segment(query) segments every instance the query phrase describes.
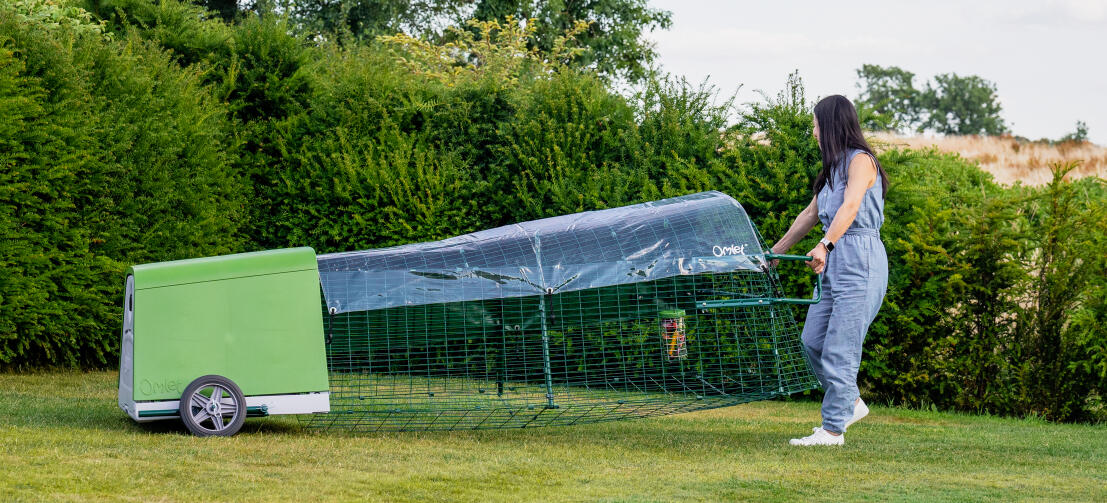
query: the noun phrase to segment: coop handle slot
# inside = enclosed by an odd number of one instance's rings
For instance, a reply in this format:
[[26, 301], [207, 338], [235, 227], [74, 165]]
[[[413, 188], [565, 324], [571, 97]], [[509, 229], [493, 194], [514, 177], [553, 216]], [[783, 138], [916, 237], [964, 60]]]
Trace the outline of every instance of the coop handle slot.
[[[743, 298], [735, 299], [696, 301], [696, 307], [702, 309], [706, 309], [726, 307], [744, 307], [764, 305], [783, 304], [795, 305], [816, 304], [822, 300], [822, 274], [819, 274], [816, 279], [814, 290], [815, 294], [813, 298], [764, 297]], [[809, 261], [813, 259], [809, 256], [799, 255], [775, 254], [768, 253], [764, 255], [766, 263], [773, 260]]]

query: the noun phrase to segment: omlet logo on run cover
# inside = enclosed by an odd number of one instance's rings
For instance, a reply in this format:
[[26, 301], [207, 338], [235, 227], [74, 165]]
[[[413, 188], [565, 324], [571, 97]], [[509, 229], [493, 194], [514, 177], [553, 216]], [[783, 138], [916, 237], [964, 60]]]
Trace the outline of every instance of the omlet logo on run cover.
[[713, 256], [720, 257], [728, 255], [743, 255], [745, 245], [741, 245], [723, 246], [716, 245], [712, 247]]

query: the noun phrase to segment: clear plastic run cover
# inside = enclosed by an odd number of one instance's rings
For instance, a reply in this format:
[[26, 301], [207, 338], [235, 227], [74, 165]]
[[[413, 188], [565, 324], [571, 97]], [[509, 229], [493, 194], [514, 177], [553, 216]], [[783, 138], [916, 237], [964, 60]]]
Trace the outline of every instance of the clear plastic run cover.
[[712, 191], [611, 209], [585, 212], [510, 225], [433, 242], [318, 256], [319, 273], [327, 305], [337, 313], [419, 305], [538, 295], [649, 281], [675, 276], [761, 269], [764, 251], [751, 222], [739, 203], [723, 193]]

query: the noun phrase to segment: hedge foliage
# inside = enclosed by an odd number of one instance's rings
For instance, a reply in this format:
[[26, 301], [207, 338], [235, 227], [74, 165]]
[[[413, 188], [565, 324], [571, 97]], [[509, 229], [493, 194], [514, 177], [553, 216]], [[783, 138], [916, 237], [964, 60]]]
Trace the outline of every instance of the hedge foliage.
[[[442, 73], [442, 65], [421, 66], [413, 38], [343, 48], [298, 40], [279, 19], [249, 17], [231, 26], [193, 6], [173, 0], [85, 0], [91, 18], [51, 13], [49, 26], [0, 6], [0, 125], [0, 367], [17, 369], [49, 366], [110, 367], [116, 364], [122, 273], [129, 264], [287, 246], [313, 246], [318, 252], [343, 251], [438, 239], [497, 225], [708, 190], [721, 190], [740, 200], [771, 244], [811, 198], [810, 182], [819, 165], [818, 149], [810, 134], [811, 106], [796, 75], [784, 93], [755, 104], [738, 107], [710, 87], [654, 75], [629, 96], [592, 75], [510, 49], [527, 33], [500, 29], [497, 40], [470, 39], [493, 64]], [[884, 149], [879, 156], [891, 179], [883, 235], [892, 264], [888, 297], [867, 341], [860, 383], [865, 393], [886, 402], [1073, 420], [1101, 415], [1107, 390], [1107, 253], [1107, 191], [1100, 180], [1067, 181], [1060, 166], [1056, 182], [1043, 188], [1001, 187], [970, 161], [939, 152]], [[810, 288], [811, 276], [796, 268], [786, 272], [785, 288], [796, 295]], [[818, 239], [814, 233], [792, 252], [805, 253]]]
[[230, 164], [236, 145], [224, 108], [202, 87], [198, 70], [180, 67], [157, 45], [123, 33], [112, 42], [93, 30], [78, 30], [61, 23], [49, 28], [27, 22], [10, 9], [0, 9], [0, 161], [0, 264], [0, 362], [6, 367], [59, 366], [101, 367], [115, 365], [117, 358], [120, 278], [129, 264], [229, 252], [241, 247], [238, 222], [245, 210], [242, 186]]

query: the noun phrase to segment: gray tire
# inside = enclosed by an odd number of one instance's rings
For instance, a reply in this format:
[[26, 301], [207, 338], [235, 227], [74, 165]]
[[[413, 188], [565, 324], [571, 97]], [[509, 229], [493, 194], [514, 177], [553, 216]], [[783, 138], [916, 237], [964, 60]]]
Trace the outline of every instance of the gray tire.
[[194, 436], [231, 436], [237, 433], [244, 422], [246, 415], [246, 400], [239, 387], [229, 379], [218, 375], [207, 375], [194, 380], [185, 388], [180, 401], [180, 419]]

